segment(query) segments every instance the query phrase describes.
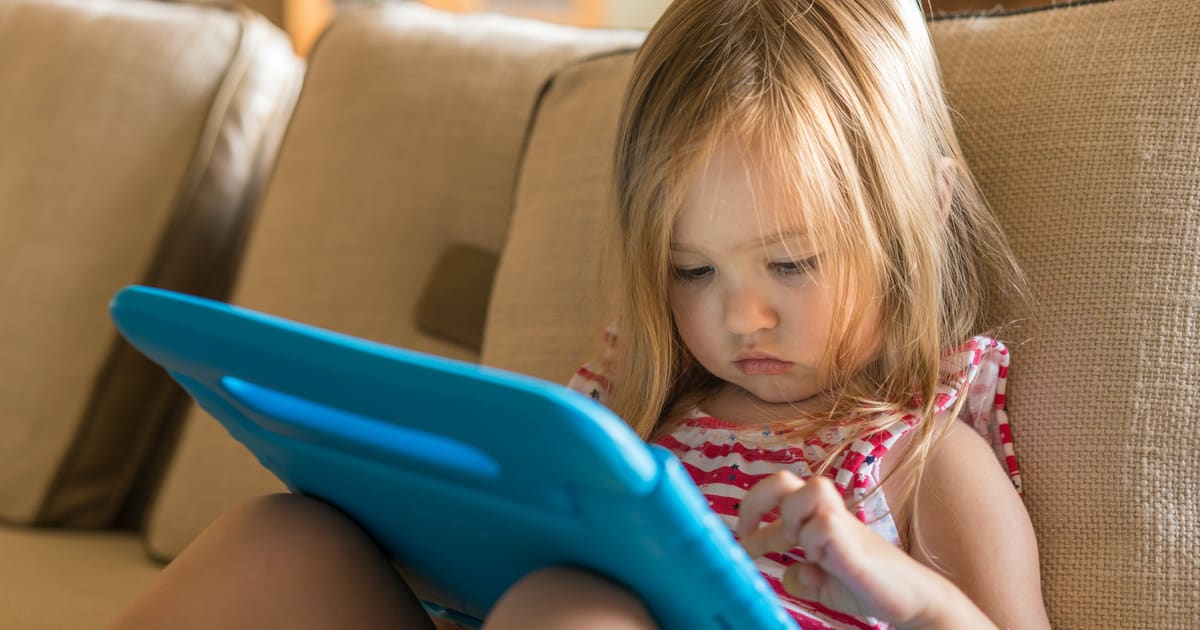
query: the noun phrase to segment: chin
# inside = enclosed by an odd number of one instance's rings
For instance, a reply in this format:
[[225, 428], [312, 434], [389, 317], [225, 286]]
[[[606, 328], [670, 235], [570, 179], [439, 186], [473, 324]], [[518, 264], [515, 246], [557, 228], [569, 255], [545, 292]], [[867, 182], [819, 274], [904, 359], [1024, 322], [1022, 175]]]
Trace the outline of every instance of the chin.
[[818, 392], [810, 392], [806, 390], [790, 391], [782, 391], [777, 387], [771, 387], [768, 383], [764, 386], [750, 388], [743, 386], [743, 389], [761, 401], [772, 404], [802, 403], [809, 400], [816, 396]]

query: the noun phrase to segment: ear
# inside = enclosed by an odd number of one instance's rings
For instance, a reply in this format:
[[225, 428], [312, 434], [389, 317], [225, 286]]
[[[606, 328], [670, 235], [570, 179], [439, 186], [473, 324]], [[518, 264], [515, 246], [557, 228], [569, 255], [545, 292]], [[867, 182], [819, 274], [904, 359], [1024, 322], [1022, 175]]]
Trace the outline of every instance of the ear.
[[941, 156], [938, 161], [936, 169], [936, 179], [938, 186], [938, 198], [940, 214], [944, 222], [948, 219], [952, 205], [954, 188], [958, 178], [958, 169], [957, 162], [951, 157]]

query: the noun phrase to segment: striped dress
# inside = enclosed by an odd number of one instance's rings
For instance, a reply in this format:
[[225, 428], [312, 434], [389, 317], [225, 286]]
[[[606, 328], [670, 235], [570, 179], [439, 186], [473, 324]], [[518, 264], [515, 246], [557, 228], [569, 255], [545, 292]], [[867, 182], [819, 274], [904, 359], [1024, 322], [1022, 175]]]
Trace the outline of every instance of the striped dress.
[[[807, 437], [788, 440], [789, 429], [784, 424], [738, 425], [713, 417], [696, 408], [669, 434], [656, 441], [676, 454], [715, 512], [732, 528], [736, 522], [739, 501], [758, 480], [784, 469], [808, 479], [829, 448], [843, 441], [843, 428], [835, 425]], [[1019, 493], [1020, 477], [1013, 452], [1011, 432], [1005, 409], [1005, 387], [1010, 353], [1002, 343], [986, 337], [976, 337], [944, 354], [943, 371], [935, 405], [938, 413], [952, 407], [961, 395], [968, 396], [959, 416], [988, 441]], [[824, 474], [833, 481], [860, 520], [885, 539], [900, 547], [901, 541], [882, 492], [871, 492], [880, 482], [880, 463], [884, 454], [919, 420], [915, 410], [880, 428], [868, 438], [856, 440]], [[798, 547], [786, 553], [771, 553], [755, 560], [760, 571], [777, 594], [785, 608], [803, 629], [884, 628], [888, 626], [872, 618], [848, 615], [786, 593], [781, 584], [782, 572], [804, 554]], [[605, 375], [616, 340], [615, 326], [605, 331], [606, 353], [600, 360], [581, 366], [568, 386], [605, 403], [612, 386]], [[778, 517], [772, 513], [763, 519], [767, 522]]]

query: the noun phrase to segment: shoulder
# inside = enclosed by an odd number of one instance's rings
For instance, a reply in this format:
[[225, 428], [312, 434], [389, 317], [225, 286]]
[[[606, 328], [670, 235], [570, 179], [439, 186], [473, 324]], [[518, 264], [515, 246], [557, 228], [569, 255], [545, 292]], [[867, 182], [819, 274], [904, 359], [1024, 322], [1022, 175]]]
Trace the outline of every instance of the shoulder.
[[942, 433], [941, 438], [935, 438], [925, 465], [922, 489], [934, 491], [938, 496], [986, 499], [1010, 498], [1024, 511], [1020, 498], [1001, 467], [996, 465], [996, 458], [987, 441], [964, 422], [956, 421], [947, 414], [936, 416], [934, 431]]
[[[986, 440], [964, 422], [956, 421], [948, 412], [934, 416], [930, 449], [922, 469], [921, 485], [917, 490], [917, 496], [933, 496], [939, 498], [935, 507], [949, 509], [973, 502], [997, 503], [1007, 505], [1011, 502], [1024, 514], [1024, 507], [1018, 494], [1001, 467], [997, 467], [995, 457]], [[891, 495], [897, 489], [905, 486], [915, 473], [915, 460], [905, 461], [919, 433], [915, 428], [904, 433], [884, 455], [880, 462], [880, 470], [885, 480], [885, 490]], [[912, 511], [911, 499], [903, 508], [905, 520]], [[919, 507], [923, 510], [929, 509], [926, 501]]]
[[[1045, 624], [1045, 613], [1041, 603], [1039, 563], [1036, 542], [1031, 522], [1019, 495], [1002, 469], [996, 466], [994, 454], [983, 438], [964, 423], [947, 418], [937, 418], [945, 434], [931, 449], [913, 503], [914, 510], [910, 523], [909, 552], [913, 557], [947, 576], [993, 619], [1013, 627], [1037, 627]], [[1012, 601], [1028, 602], [1028, 606], [1014, 607]]]

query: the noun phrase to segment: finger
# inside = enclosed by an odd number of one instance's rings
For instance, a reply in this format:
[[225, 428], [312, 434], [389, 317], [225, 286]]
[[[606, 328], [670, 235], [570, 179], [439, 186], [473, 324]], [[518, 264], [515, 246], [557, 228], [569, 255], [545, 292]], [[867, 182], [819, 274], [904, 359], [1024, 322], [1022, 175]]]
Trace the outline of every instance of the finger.
[[810, 484], [812, 503], [805, 508], [804, 520], [796, 539], [796, 545], [804, 549], [808, 561], [822, 565], [822, 569], [839, 578], [846, 578], [846, 572], [862, 560], [869, 549], [876, 549], [876, 542], [884, 540], [853, 515], [831, 482], [826, 488], [821, 484]]
[[[753, 558], [768, 552], [785, 552], [797, 546], [804, 546], [816, 541], [803, 541], [804, 531], [812, 528], [811, 521], [838, 521], [840, 517], [849, 516], [843, 500], [832, 483], [827, 479], [818, 477], [807, 480], [801, 487], [782, 497], [779, 503], [780, 518], [742, 537], [743, 546]], [[813, 539], [815, 532], [809, 532], [808, 537]], [[818, 534], [816, 540], [825, 542]], [[817, 525], [820, 530], [828, 529]]]
[[757, 557], [770, 552], [784, 552], [792, 549], [796, 546], [797, 532], [786, 530], [783, 523], [777, 521], [765, 525], [740, 539], [741, 545], [751, 557]]
[[787, 471], [780, 471], [765, 478], [751, 487], [740, 503], [738, 519], [735, 530], [739, 537], [747, 536], [757, 528], [763, 516], [778, 505], [784, 497], [804, 487], [805, 482], [794, 474]]
[[796, 522], [802, 522], [815, 512], [824, 509], [834, 509], [838, 512], [848, 511], [843, 498], [838, 492], [832, 481], [823, 477], [814, 477], [807, 481], [802, 491], [793, 492], [781, 499], [780, 506], [780, 514], [781, 520]]
[[[804, 488], [783, 498], [780, 504], [780, 521], [783, 531], [788, 532], [793, 546], [803, 546], [807, 550], [809, 545], [817, 545], [813, 549], [818, 551], [827, 540], [828, 525], [835, 523], [850, 515], [843, 498], [830, 480], [822, 477], [814, 477], [807, 482]], [[810, 560], [820, 560], [811, 556]]]

